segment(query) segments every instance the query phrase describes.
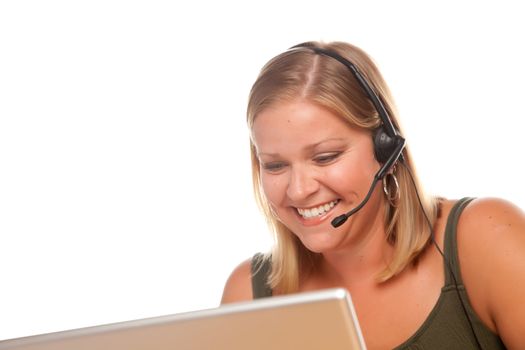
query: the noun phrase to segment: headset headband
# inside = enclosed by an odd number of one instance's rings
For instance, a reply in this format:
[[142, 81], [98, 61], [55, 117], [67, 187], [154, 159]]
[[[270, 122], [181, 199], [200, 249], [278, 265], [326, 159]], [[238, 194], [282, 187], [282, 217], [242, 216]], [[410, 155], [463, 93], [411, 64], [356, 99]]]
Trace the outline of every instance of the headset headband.
[[290, 49], [305, 48], [312, 50], [317, 54], [328, 56], [338, 61], [347, 67], [352, 73], [371, 101], [379, 115], [386, 133], [390, 137], [394, 138], [398, 136], [398, 133], [395, 128], [388, 113], [381, 100], [354, 64], [350, 61], [334, 51], [320, 48], [310, 44], [300, 44], [290, 48]]

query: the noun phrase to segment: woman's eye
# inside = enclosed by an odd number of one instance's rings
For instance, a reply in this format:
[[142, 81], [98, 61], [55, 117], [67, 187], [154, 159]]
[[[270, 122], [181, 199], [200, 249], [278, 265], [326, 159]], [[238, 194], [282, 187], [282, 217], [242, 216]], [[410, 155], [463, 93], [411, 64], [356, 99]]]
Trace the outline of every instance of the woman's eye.
[[284, 163], [280, 162], [272, 162], [268, 163], [263, 163], [262, 166], [264, 170], [271, 172], [277, 172], [283, 169], [285, 165]]
[[327, 164], [336, 159], [340, 154], [341, 153], [331, 153], [327, 154], [323, 154], [315, 157], [314, 160], [316, 163], [321, 164]]

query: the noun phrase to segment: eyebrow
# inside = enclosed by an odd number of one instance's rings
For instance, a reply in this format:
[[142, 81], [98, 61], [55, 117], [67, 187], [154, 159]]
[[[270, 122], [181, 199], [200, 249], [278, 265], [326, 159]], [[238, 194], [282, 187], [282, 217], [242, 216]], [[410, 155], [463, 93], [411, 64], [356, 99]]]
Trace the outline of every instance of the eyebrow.
[[[311, 151], [320, 145], [324, 143], [325, 143], [333, 141], [343, 141], [347, 139], [348, 138], [344, 138], [341, 137], [337, 138], [333, 138], [325, 139], [321, 141], [308, 145], [305, 148], [306, 151]], [[277, 153], [273, 153], [257, 152], [257, 155], [259, 156], [263, 155], [266, 156], [275, 157], [280, 155]]]

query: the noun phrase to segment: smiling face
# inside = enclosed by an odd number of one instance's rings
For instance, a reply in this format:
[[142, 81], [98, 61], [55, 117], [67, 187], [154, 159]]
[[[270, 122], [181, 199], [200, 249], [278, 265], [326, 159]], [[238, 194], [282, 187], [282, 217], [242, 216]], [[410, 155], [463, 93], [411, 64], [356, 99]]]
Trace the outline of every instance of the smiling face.
[[309, 250], [320, 253], [340, 249], [346, 243], [359, 236], [351, 232], [364, 232], [370, 230], [372, 226], [382, 222], [381, 197], [378, 193], [379, 185], [375, 190], [370, 200], [361, 211], [355, 214], [341, 227], [333, 228], [330, 223], [332, 219], [355, 208], [366, 196], [379, 165], [374, 157], [372, 140], [369, 132], [352, 127], [344, 120], [326, 109], [305, 101], [294, 101], [267, 108], [257, 115], [253, 125], [252, 135], [260, 166], [260, 179], [265, 196], [278, 219], [296, 235]]

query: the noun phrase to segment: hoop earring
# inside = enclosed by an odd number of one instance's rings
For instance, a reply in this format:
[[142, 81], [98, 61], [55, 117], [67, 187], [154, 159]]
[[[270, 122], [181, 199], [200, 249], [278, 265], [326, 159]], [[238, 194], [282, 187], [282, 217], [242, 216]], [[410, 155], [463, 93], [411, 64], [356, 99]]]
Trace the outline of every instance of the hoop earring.
[[[397, 178], [394, 173], [387, 173], [383, 179], [382, 181], [383, 183], [383, 190], [386, 196], [386, 198], [389, 203], [392, 207], [397, 207], [399, 199], [400, 199], [400, 193], [399, 184]], [[395, 190], [393, 194], [390, 188], [388, 185], [388, 180], [389, 176], [392, 179], [395, 186]]]

